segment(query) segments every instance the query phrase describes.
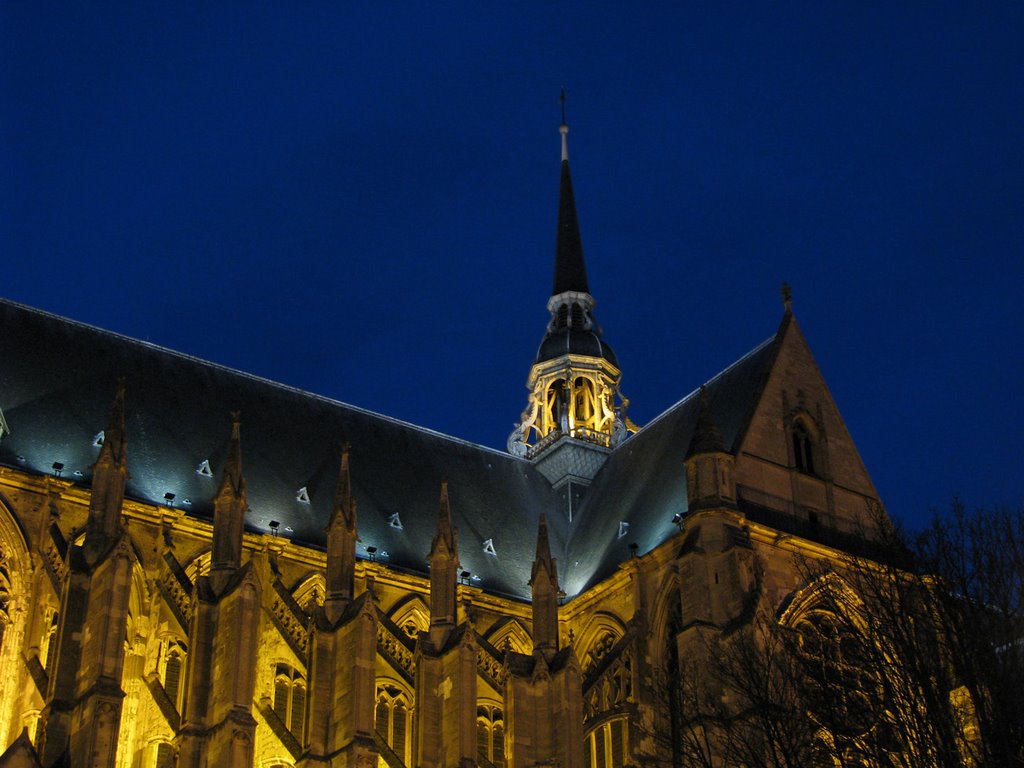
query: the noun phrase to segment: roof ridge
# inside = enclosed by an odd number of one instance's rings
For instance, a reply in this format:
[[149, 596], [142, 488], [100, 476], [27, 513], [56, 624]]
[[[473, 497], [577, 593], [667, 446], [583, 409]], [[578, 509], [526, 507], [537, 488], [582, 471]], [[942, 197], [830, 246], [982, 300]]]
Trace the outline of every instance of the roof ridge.
[[[708, 386], [719, 380], [734, 369], [775, 341], [777, 334], [767, 338], [718, 373], [671, 405], [642, 427], [631, 439], [645, 433], [655, 425], [695, 396], [699, 395], [702, 386]], [[629, 440], [622, 442], [619, 447], [629, 444]]]
[[530, 461], [493, 448], [441, 432], [332, 398], [189, 354], [167, 347], [96, 326], [51, 312], [26, 305], [0, 296], [0, 302], [16, 309], [134, 345], [230, 374], [283, 391], [300, 395], [329, 405], [341, 407], [389, 423], [466, 446], [482, 450], [494, 455], [532, 465]]

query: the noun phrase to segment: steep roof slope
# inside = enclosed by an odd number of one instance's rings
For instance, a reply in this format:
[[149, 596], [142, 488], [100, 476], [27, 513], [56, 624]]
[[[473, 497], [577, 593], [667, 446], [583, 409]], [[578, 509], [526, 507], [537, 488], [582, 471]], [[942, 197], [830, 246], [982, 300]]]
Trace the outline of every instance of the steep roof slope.
[[[616, 449], [587, 492], [583, 503], [571, 526], [567, 562], [562, 570], [563, 588], [571, 595], [577, 594], [589, 585], [606, 576], [621, 562], [630, 556], [629, 545], [635, 542], [640, 553], [647, 552], [676, 532], [672, 517], [687, 511], [687, 498], [684, 462], [698, 418], [700, 396], [699, 389], [692, 392]], [[706, 391], [718, 425], [728, 449], [732, 450], [742, 437], [775, 357], [777, 345], [773, 336], [706, 383]]]
[[[336, 481], [340, 442], [351, 442], [351, 475], [359, 507], [360, 557], [373, 545], [380, 559], [424, 574], [436, 517], [440, 480], [448, 478], [463, 568], [472, 572], [483, 589], [527, 599], [538, 514], [556, 504], [556, 495], [528, 461], [382, 416], [0, 299], [0, 406], [11, 431], [0, 442], [0, 463], [30, 472], [51, 473], [55, 462], [63, 465], [62, 478], [88, 485], [99, 448], [93, 440], [104, 427], [119, 376], [125, 376], [130, 498], [165, 505], [165, 493], [174, 493], [174, 505], [198, 517], [209, 518], [230, 432], [229, 411], [242, 412], [242, 449], [251, 510], [247, 517], [248, 530], [269, 532], [271, 519], [280, 522], [280, 534], [322, 548]], [[554, 521], [550, 531], [555, 552], [564, 550], [566, 528]], [[492, 539], [497, 556], [484, 553], [485, 540]], [[208, 459], [213, 478], [196, 471]], [[299, 488], [307, 489], [309, 503], [297, 499]]]

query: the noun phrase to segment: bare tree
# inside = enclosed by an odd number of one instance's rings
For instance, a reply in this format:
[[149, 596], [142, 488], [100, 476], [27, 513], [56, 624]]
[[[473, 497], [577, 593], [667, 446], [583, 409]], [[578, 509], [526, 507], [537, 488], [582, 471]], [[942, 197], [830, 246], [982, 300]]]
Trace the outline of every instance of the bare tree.
[[799, 597], [777, 616], [757, 614], [752, 621], [727, 633], [710, 627], [700, 633], [702, 651], [682, 660], [668, 653], [668, 667], [660, 677], [667, 731], [658, 735], [675, 768], [741, 765], [750, 768], [788, 768], [792, 766], [888, 766], [892, 768], [1000, 768], [1024, 765], [1024, 546], [1024, 511], [968, 512], [958, 501], [948, 515], [937, 515], [926, 531], [909, 537], [879, 509], [862, 538], [864, 552], [847, 554], [838, 561], [799, 562], [806, 584]]
[[[946, 768], [1024, 765], [1022, 713], [1024, 705], [1024, 587], [1024, 512], [968, 512], [958, 501], [948, 516], [936, 515], [928, 529], [912, 540], [879, 510], [864, 538], [873, 544], [871, 555], [847, 554], [838, 568], [804, 565], [807, 578], [821, 585], [818, 596], [821, 611], [833, 623], [822, 654], [802, 653], [814, 702], [822, 712], [833, 712], [832, 718], [820, 717], [840, 763]], [[804, 648], [810, 633], [802, 632]]]

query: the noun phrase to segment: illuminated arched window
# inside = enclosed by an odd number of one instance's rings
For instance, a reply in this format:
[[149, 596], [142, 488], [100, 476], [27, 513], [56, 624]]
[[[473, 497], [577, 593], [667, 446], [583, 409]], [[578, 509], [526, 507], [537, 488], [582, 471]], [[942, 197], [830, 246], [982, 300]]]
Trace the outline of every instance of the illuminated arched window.
[[795, 467], [801, 472], [812, 475], [817, 474], [815, 457], [816, 441], [815, 437], [805, 420], [801, 418], [794, 422], [792, 428], [792, 441]]
[[560, 430], [563, 412], [565, 405], [565, 382], [561, 379], [557, 379], [552, 382], [547, 391], [546, 400], [546, 414], [547, 428], [550, 430]]
[[40, 648], [41, 653], [39, 661], [43, 668], [49, 672], [55, 659], [57, 643], [59, 622], [59, 611], [52, 610], [46, 633]]
[[491, 764], [500, 768], [505, 768], [504, 723], [502, 710], [500, 707], [488, 704], [482, 704], [478, 706], [477, 719], [477, 745], [479, 762], [484, 765]]
[[882, 693], [872, 671], [865, 639], [852, 629], [852, 624], [827, 609], [814, 609], [805, 613], [794, 625], [797, 634], [801, 659], [809, 678], [811, 715], [832, 732], [845, 737], [858, 737], [868, 732], [877, 722]]
[[9, 605], [12, 592], [10, 575], [7, 564], [6, 555], [0, 550], [0, 650], [3, 646], [3, 641], [7, 627], [10, 622]]
[[162, 644], [159, 670], [162, 684], [169, 699], [180, 712], [182, 708], [181, 703], [181, 696], [184, 682], [185, 662], [188, 647], [182, 641], [175, 639], [165, 639]]
[[404, 764], [409, 765], [411, 756], [409, 732], [411, 728], [411, 718], [409, 698], [402, 690], [394, 686], [385, 684], [377, 687], [377, 696], [375, 726], [377, 733]]
[[585, 377], [578, 377], [574, 384], [574, 410], [575, 426], [595, 429], [595, 417], [597, 413], [595, 393], [593, 382]]
[[627, 763], [627, 721], [623, 718], [617, 718], [603, 723], [588, 734], [585, 739], [584, 749], [585, 753], [584, 768], [621, 768]]
[[303, 743], [306, 696], [306, 681], [301, 672], [286, 664], [277, 664], [274, 685], [274, 710], [280, 720], [299, 741]]

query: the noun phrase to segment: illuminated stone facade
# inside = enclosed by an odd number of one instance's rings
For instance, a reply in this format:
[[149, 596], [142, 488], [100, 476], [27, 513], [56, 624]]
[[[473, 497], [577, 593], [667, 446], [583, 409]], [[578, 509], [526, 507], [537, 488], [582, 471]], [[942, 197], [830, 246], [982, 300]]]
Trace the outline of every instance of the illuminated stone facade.
[[619, 391], [619, 364], [594, 323], [563, 143], [561, 210], [551, 320], [528, 380], [529, 404], [506, 455], [6, 302], [0, 302], [0, 675], [0, 741], [9, 747], [0, 765], [141, 768], [221, 766], [308, 766], [416, 768], [672, 765], [671, 718], [663, 697], [665, 679], [709, 662], [701, 636], [749, 622], [756, 613], [798, 623], [814, 609], [794, 558], [836, 559], [878, 497], [789, 308], [775, 335], [640, 430], [630, 422]]

